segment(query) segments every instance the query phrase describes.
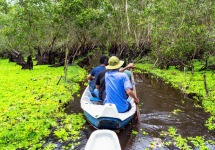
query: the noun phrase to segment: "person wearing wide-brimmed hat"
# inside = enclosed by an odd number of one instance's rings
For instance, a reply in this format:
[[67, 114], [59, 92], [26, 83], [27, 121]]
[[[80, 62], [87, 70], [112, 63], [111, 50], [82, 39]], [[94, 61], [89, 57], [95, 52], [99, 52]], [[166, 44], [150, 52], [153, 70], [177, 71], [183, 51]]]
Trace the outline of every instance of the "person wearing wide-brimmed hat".
[[[111, 71], [110, 69], [106, 69], [98, 73], [96, 81], [96, 89], [94, 90], [94, 94], [99, 98], [104, 101], [106, 97], [106, 93], [105, 80], [105, 76], [106, 72]], [[130, 72], [129, 71], [125, 69], [133, 68], [135, 67], [133, 63], [129, 63], [129, 65], [125, 66], [121, 66], [124, 68], [120, 68], [119, 72], [127, 74], [129, 78], [129, 74], [126, 72]], [[105, 66], [109, 65], [108, 64], [108, 59], [107, 62], [105, 60]], [[124, 64], [126, 65], [125, 61]]]
[[128, 102], [127, 101], [126, 93], [133, 98], [136, 103], [139, 103], [139, 99], [136, 97], [132, 91], [132, 85], [128, 77], [125, 73], [121, 73], [120, 74], [119, 69], [124, 63], [124, 61], [120, 61], [116, 56], [113, 56], [109, 59], [108, 64], [110, 65], [106, 66], [106, 69], [111, 69], [111, 71], [110, 71], [105, 74], [106, 90], [106, 94], [107, 94], [104, 104], [106, 103], [110, 103], [115, 104], [118, 111], [120, 113], [128, 111], [131, 109], [131, 104]]

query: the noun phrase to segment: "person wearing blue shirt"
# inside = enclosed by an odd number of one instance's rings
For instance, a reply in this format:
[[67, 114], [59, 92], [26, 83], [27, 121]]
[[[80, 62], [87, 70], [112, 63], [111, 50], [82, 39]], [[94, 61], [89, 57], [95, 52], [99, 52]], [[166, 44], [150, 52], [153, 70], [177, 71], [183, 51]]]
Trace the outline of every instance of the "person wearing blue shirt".
[[101, 56], [100, 59], [100, 66], [96, 67], [92, 70], [88, 76], [87, 80], [88, 78], [88, 80], [90, 91], [94, 91], [95, 87], [95, 81], [97, 77], [98, 73], [104, 70], [105, 70], [105, 61], [109, 60], [107, 59], [109, 58], [105, 56]]
[[139, 104], [139, 99], [136, 97], [132, 91], [132, 85], [128, 77], [125, 73], [121, 73], [119, 72], [119, 68], [123, 65], [124, 61], [120, 61], [116, 56], [112, 56], [109, 60], [108, 62], [109, 64], [110, 65], [106, 66], [106, 69], [111, 69], [111, 71], [110, 71], [105, 74], [106, 90], [106, 94], [107, 94], [104, 104], [108, 103], [115, 104], [118, 111], [120, 113], [126, 112], [130, 110], [131, 108], [131, 104], [128, 102], [127, 101], [126, 93], [131, 97], [134, 99], [135, 103]]
[[[99, 98], [104, 101], [106, 97], [106, 92], [105, 87], [106, 89], [105, 84], [105, 76], [106, 72], [111, 71], [110, 69], [105, 69], [107, 70], [104, 70], [98, 73], [97, 78], [95, 83], [96, 87], [95, 91], [94, 89], [94, 94]], [[120, 68], [119, 72], [123, 73], [124, 72], [129, 70], [125, 70], [129, 68], [133, 68], [135, 67], [133, 63], [131, 63], [127, 66], [126, 66], [123, 68], [122, 69]], [[108, 64], [108, 62], [104, 63], [106, 64], [107, 63], [106, 67]]]

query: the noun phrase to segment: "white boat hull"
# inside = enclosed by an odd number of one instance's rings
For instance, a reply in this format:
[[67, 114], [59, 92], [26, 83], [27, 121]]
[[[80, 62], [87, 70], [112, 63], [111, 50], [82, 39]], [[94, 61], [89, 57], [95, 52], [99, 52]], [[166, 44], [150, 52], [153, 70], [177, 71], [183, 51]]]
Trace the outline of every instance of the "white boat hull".
[[117, 136], [115, 132], [108, 130], [97, 130], [93, 132], [90, 137], [86, 145], [85, 150], [121, 150], [121, 147]]
[[91, 102], [89, 97], [93, 97], [89, 90], [89, 87], [87, 87], [84, 92], [81, 98], [81, 107], [83, 110], [89, 122], [95, 127], [99, 129], [107, 129], [118, 130], [125, 126], [133, 117], [135, 113], [136, 109], [136, 104], [135, 104], [133, 99], [130, 97], [128, 99], [130, 102], [132, 107], [128, 112], [122, 113], [118, 113], [116, 106], [113, 104], [111, 104], [99, 105], [92, 102]]

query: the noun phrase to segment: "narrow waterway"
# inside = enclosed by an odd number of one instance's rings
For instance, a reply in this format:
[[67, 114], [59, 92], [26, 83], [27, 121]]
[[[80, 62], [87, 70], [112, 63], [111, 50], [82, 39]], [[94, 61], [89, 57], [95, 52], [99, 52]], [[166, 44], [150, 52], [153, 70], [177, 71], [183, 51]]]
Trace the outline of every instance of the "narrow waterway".
[[[179, 90], [172, 88], [170, 84], [166, 84], [163, 82], [155, 78], [151, 78], [147, 75], [143, 75], [139, 76], [136, 76], [135, 79], [137, 83], [137, 94], [140, 101], [140, 111], [142, 119], [141, 123], [137, 123], [136, 119], [133, 119], [131, 123], [117, 133], [121, 146], [123, 150], [138, 150], [143, 149], [149, 147], [150, 142], [158, 143], [158, 145], [162, 147], [155, 146], [154, 150], [155, 149], [164, 149], [168, 150], [179, 149], [173, 145], [167, 146], [162, 145], [162, 142], [172, 141], [173, 142], [171, 137], [167, 136], [163, 137], [159, 136], [161, 131], [168, 132], [169, 127], [174, 127], [178, 131], [175, 133], [182, 135], [183, 138], [189, 137], [204, 136], [205, 140], [214, 140], [215, 134], [214, 132], [208, 131], [204, 124], [207, 119], [210, 115], [204, 112], [203, 109], [194, 107], [194, 101], [185, 97]], [[77, 150], [84, 150], [86, 144], [91, 134], [95, 129], [88, 123], [85, 124], [86, 129], [81, 132], [82, 139], [77, 140], [82, 143], [74, 148]], [[75, 97], [75, 100], [71, 102], [69, 107], [64, 111], [69, 114], [72, 113], [76, 113], [83, 112], [80, 106], [80, 97]], [[177, 112], [177, 115], [174, 115], [173, 111], [180, 108], [181, 112]], [[206, 143], [206, 145], [211, 149], [215, 149], [215, 147]], [[84, 85], [81, 89], [80, 93], [84, 93], [83, 92], [85, 88]], [[132, 134], [132, 130], [139, 132], [135, 135]], [[58, 145], [58, 149], [62, 149], [62, 145]], [[144, 131], [149, 134], [144, 136], [143, 132]], [[57, 144], [59, 144], [58, 141], [51, 141]], [[200, 148], [192, 147], [196, 150]]]

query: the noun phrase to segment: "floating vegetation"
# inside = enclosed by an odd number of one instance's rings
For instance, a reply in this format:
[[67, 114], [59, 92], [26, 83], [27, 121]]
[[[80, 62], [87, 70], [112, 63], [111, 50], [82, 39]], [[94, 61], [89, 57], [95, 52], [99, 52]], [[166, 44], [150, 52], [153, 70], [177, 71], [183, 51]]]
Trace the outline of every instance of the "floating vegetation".
[[[0, 80], [1, 85], [0, 88], [0, 129], [0, 145], [1, 149], [16, 149], [20, 148], [29, 149], [36, 149], [41, 147], [45, 142], [41, 140], [49, 135], [53, 131], [57, 138], [67, 141], [69, 139], [77, 139], [82, 126], [85, 121], [82, 114], [76, 114], [68, 115], [64, 113], [64, 105], [73, 99], [72, 95], [78, 92], [80, 88], [79, 84], [76, 82], [83, 82], [85, 78], [86, 74], [85, 70], [77, 67], [68, 67], [68, 77], [67, 75], [68, 82], [62, 81], [57, 85], [56, 85], [60, 77], [64, 74], [63, 67], [56, 68], [48, 67], [47, 65], [39, 66], [34, 66], [34, 70], [21, 70], [21, 66], [18, 66], [13, 63], [8, 63], [8, 60], [0, 60], [1, 77]], [[54, 148], [56, 146], [50, 143], [46, 147]], [[59, 121], [62, 124], [59, 126]]]
[[132, 131], [133, 136], [134, 135], [138, 134], [138, 132], [133, 130]]
[[[172, 145], [170, 144], [174, 144], [176, 146], [181, 149], [187, 150], [191, 150], [193, 148], [187, 143], [189, 142], [193, 143], [194, 146], [198, 148], [200, 148], [200, 150], [209, 150], [209, 148], [205, 146], [205, 142], [206, 143], [203, 136], [196, 136], [195, 138], [191, 137], [183, 138], [181, 135], [177, 134], [176, 133], [177, 129], [175, 129], [172, 127], [171, 126], [168, 130], [169, 132], [169, 136], [171, 136], [174, 142], [174, 143], [171, 142], [171, 141], [163, 143], [167, 146]], [[214, 141], [210, 140], [209, 140], [206, 142], [212, 145], [214, 144]], [[161, 133], [163, 133], [162, 131]], [[163, 137], [162, 135], [161, 137]]]
[[144, 131], [143, 130], [143, 134], [144, 136], [148, 135], [148, 133]]

